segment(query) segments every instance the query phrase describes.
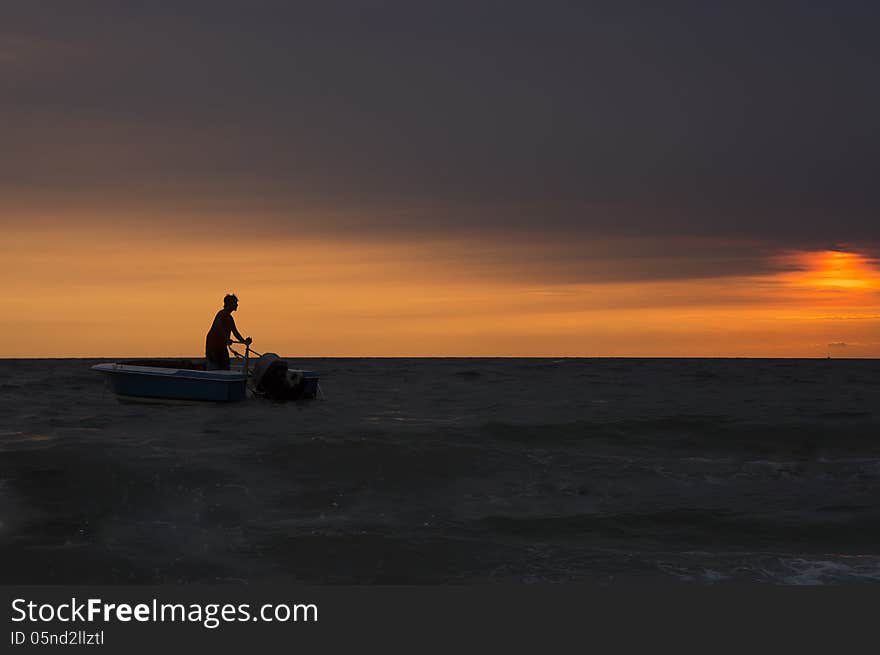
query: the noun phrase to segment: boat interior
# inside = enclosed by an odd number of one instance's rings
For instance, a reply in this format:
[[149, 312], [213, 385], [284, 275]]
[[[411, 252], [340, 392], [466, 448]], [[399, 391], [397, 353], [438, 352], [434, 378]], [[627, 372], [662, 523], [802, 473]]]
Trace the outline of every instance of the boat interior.
[[206, 370], [205, 362], [203, 359], [199, 360], [185, 359], [131, 359], [116, 362], [121, 365], [176, 369], [197, 370], [202, 371]]

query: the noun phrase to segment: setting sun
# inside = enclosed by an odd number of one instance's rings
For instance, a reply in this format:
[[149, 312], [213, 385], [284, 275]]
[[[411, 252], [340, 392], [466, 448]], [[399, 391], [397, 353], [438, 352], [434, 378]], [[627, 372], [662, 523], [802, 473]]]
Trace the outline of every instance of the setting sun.
[[840, 289], [869, 290], [880, 289], [880, 272], [877, 261], [857, 253], [836, 250], [832, 251], [806, 252], [789, 255], [781, 259], [797, 270], [787, 275], [786, 280], [796, 286], [820, 289]]

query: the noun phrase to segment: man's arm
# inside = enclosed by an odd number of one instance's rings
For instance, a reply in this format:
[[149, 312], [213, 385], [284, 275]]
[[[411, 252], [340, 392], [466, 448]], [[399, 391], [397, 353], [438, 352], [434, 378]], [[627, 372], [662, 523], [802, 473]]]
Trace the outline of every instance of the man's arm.
[[230, 314], [231, 330], [232, 332], [240, 343], [250, 344], [252, 341], [251, 337], [246, 338], [241, 335], [238, 331], [236, 326], [234, 320]]

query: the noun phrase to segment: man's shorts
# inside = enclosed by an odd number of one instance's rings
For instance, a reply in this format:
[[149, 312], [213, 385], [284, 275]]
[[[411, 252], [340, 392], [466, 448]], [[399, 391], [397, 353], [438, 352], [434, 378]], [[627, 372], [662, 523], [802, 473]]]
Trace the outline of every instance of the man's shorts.
[[206, 349], [206, 370], [230, 370], [230, 361], [228, 349], [224, 348], [221, 350], [210, 350]]

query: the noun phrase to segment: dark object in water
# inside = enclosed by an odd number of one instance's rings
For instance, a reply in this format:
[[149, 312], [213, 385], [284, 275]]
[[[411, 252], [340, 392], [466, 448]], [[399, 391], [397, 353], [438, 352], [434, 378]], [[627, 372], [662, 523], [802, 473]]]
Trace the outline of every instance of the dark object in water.
[[301, 398], [314, 397], [315, 393], [310, 388], [309, 381], [302, 371], [290, 370], [286, 361], [273, 353], [267, 353], [259, 357], [254, 367], [253, 378], [256, 391], [274, 400], [296, 400]]

